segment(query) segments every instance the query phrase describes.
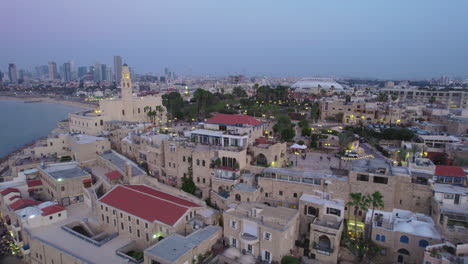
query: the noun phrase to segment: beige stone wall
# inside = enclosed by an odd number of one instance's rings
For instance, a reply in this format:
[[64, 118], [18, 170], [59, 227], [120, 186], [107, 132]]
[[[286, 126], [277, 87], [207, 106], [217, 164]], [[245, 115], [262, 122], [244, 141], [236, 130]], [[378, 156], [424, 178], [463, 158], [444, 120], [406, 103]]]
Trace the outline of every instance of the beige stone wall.
[[69, 116], [69, 120], [70, 132], [75, 133], [79, 133], [91, 135], [97, 135], [101, 133], [104, 129], [104, 125], [105, 124], [101, 125], [101, 120], [103, 122], [107, 120], [105, 116], [99, 116], [95, 115], [89, 116], [85, 116], [72, 113], [70, 113]]
[[30, 246], [30, 252], [29, 259], [31, 264], [48, 264], [52, 263], [57, 264], [67, 264], [71, 263], [76, 264], [86, 264], [86, 262], [81, 261], [81, 260], [70, 255], [54, 247], [52, 247], [47, 244], [41, 242], [40, 240], [32, 239], [29, 244]]

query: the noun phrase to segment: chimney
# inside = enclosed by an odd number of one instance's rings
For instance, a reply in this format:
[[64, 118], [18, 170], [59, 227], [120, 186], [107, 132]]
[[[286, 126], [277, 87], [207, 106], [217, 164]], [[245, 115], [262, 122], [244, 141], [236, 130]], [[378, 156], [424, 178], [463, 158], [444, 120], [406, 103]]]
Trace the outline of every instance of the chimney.
[[126, 175], [129, 179], [132, 178], [132, 166], [130, 162], [126, 162], [125, 165], [125, 177]]

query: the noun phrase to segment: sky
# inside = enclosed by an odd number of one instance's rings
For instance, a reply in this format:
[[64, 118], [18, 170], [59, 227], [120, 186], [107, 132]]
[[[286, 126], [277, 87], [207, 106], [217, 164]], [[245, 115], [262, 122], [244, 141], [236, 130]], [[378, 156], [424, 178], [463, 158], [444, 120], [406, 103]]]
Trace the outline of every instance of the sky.
[[120, 55], [136, 72], [162, 74], [165, 66], [179, 74], [204, 75], [224, 75], [235, 74], [277, 76], [321, 76], [402, 79], [418, 79], [448, 75], [454, 77], [468, 78], [468, 0], [355, 0], [239, 0], [235, 1], [217, 0], [83, 0], [76, 1], [59, 0], [16, 0], [3, 2], [0, 9], [0, 69], [5, 71], [10, 63], [16, 63], [18, 68], [32, 69], [35, 65], [45, 65], [49, 61], [55, 61], [59, 64], [74, 59], [76, 66], [91, 65], [97, 62], [113, 65], [113, 55]]

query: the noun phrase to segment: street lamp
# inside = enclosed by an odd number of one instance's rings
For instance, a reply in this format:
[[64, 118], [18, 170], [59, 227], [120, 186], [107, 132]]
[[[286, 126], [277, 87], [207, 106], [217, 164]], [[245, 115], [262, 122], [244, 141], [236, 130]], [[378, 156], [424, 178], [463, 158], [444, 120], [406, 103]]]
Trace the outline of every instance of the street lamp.
[[296, 154], [296, 167], [298, 163], [298, 158], [299, 152], [295, 151], [294, 154], [295, 156]]

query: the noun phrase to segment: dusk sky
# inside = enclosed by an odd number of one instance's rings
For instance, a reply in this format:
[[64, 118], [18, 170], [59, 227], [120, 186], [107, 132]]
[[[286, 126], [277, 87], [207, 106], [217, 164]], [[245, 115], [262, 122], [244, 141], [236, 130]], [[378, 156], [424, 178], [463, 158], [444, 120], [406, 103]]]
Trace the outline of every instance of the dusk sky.
[[35, 65], [44, 65], [51, 60], [60, 64], [73, 59], [77, 66], [88, 66], [98, 62], [113, 65], [113, 55], [119, 55], [139, 73], [150, 72], [161, 74], [166, 66], [180, 74], [214, 75], [237, 74], [277, 76], [320, 76], [394, 78], [426, 78], [444, 75], [468, 78], [468, 0], [357, 0], [324, 0], [320, 1], [308, 0], [281, 1], [277, 0], [230, 1], [216, 0], [174, 0], [170, 1], [148, 0], [81, 0], [75, 1], [53, 0], [12, 0], [3, 2], [0, 9], [0, 70], [5, 71], [10, 62], [16, 63], [18, 68], [32, 69]]

